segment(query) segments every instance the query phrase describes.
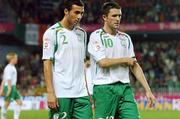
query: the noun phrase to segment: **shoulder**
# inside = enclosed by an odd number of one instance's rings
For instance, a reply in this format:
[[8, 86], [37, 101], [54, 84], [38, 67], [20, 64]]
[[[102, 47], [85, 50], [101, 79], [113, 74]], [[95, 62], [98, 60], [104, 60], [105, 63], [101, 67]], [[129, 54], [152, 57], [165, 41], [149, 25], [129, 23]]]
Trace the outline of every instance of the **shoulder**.
[[56, 24], [55, 24], [51, 26], [45, 31], [44, 36], [44, 37], [49, 36], [55, 35], [56, 32], [63, 29], [57, 22]]
[[81, 33], [86, 35], [87, 33], [86, 32], [82, 27], [78, 26], [74, 29], [79, 33]]
[[82, 27], [78, 26], [74, 29], [84, 32], [86, 32]]
[[96, 30], [90, 34], [90, 37], [101, 37], [99, 36], [103, 35], [103, 33], [104, 33], [102, 29], [98, 29]]
[[124, 32], [118, 31], [118, 35], [123, 36], [130, 40], [131, 40], [131, 38], [128, 34]]
[[127, 41], [128, 43], [128, 48], [132, 47], [133, 45], [131, 38], [127, 33], [122, 32], [118, 31], [118, 35], [121, 36], [119, 37]]
[[4, 67], [4, 71], [9, 71], [13, 69], [13, 66], [12, 66], [8, 64], [7, 64], [5, 68]]

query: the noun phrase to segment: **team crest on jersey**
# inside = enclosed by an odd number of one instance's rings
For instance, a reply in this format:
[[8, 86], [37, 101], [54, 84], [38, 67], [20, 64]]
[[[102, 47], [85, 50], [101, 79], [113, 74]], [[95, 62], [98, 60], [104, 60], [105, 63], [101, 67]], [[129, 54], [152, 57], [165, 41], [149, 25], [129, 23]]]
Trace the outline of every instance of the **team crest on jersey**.
[[49, 39], [44, 39], [43, 42], [43, 49], [47, 50], [48, 49], [50, 48], [50, 43]]
[[59, 114], [57, 113], [53, 115], [53, 119], [59, 119]]
[[76, 33], [78, 41], [82, 42], [83, 41], [82, 34], [78, 33]]
[[126, 48], [127, 44], [126, 39], [121, 39], [121, 46], [122, 46]]

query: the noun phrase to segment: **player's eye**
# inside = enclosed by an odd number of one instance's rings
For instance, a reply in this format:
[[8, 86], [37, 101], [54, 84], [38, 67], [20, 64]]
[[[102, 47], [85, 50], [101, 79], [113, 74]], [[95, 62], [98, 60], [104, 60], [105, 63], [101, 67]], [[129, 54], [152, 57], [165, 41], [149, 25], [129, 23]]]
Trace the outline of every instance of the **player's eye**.
[[75, 11], [75, 14], [81, 14], [81, 12], [79, 11]]
[[121, 18], [121, 15], [112, 15], [112, 17], [117, 17]]
[[119, 15], [112, 15], [112, 17], [117, 17]]

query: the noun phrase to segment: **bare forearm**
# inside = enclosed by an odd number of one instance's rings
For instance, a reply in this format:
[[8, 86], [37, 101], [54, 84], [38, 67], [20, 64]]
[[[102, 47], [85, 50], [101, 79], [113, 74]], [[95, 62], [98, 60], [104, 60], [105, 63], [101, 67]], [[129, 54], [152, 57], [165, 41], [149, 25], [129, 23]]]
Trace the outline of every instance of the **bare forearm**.
[[48, 94], [49, 93], [55, 92], [54, 91], [53, 85], [52, 81], [53, 83], [52, 74], [52, 62], [50, 60], [46, 60], [42, 63], [44, 63], [44, 73], [45, 81]]
[[152, 91], [151, 90], [147, 82], [142, 69], [138, 63], [136, 63], [132, 68], [131, 66], [131, 70], [138, 81], [140, 81], [140, 82], [144, 88], [146, 92]]
[[135, 62], [135, 59], [131, 58], [105, 58], [101, 60], [98, 62], [98, 63], [100, 67], [105, 68], [119, 65], [124, 65], [125, 63], [125, 65], [130, 62], [133, 62], [133, 59]]
[[3, 88], [4, 84], [4, 80], [2, 80], [1, 84], [1, 88]]
[[8, 91], [10, 94], [11, 90], [11, 80], [8, 80]]

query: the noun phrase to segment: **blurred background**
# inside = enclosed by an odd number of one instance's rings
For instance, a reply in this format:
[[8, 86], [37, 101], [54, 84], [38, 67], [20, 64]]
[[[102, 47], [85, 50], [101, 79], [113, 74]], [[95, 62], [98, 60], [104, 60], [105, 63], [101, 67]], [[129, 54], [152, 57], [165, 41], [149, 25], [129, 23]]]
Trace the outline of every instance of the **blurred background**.
[[[171, 119], [180, 119], [180, 111], [177, 111], [178, 113], [171, 112], [171, 110], [180, 110], [180, 0], [114, 0], [121, 5], [123, 14], [120, 30], [127, 33], [131, 36], [134, 46], [136, 57], [143, 69], [149, 84], [153, 92], [157, 99], [157, 104], [155, 105], [153, 110], [170, 110], [169, 114], [172, 116], [175, 115], [175, 118], [171, 117]], [[17, 66], [18, 74], [18, 89], [19, 89], [24, 101], [24, 110], [32, 110], [47, 109], [46, 102], [46, 94], [41, 56], [42, 56], [42, 37], [45, 30], [51, 25], [59, 21], [60, 12], [58, 10], [59, 0], [0, 0], [0, 79], [2, 80], [3, 69], [6, 65], [5, 58], [6, 53], [10, 51], [14, 51], [18, 53], [19, 57], [19, 62]], [[81, 24], [81, 26], [88, 32], [88, 38], [91, 32], [101, 27], [102, 23], [100, 15], [100, 9], [102, 4], [106, 1], [112, 1], [110, 0], [82, 0], [85, 4], [85, 12]], [[142, 119], [147, 119], [149, 118], [145, 116], [152, 113], [148, 113], [147, 104], [147, 102], [144, 96], [144, 91], [141, 85], [131, 76], [131, 80], [137, 102], [140, 110], [142, 110]], [[162, 117], [155, 118], [151, 115], [150, 115], [149, 119], [160, 119], [165, 117], [167, 113], [163, 112]], [[2, 96], [1, 98], [0, 105], [2, 104]], [[43, 111], [46, 115], [47, 115], [47, 111]], [[35, 119], [35, 117], [31, 117], [31, 119]], [[13, 103], [10, 108], [13, 108]], [[31, 112], [29, 112], [30, 116]]]

